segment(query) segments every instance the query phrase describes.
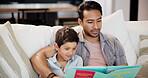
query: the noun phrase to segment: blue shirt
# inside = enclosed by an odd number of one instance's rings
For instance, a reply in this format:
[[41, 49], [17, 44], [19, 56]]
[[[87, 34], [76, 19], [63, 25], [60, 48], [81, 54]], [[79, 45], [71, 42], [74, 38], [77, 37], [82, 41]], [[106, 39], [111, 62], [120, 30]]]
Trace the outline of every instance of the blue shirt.
[[77, 55], [75, 55], [69, 60], [64, 69], [64, 71], [62, 71], [62, 67], [58, 62], [56, 58], [57, 54], [57, 53], [52, 57], [47, 59], [48, 63], [48, 65], [51, 71], [58, 76], [62, 78], [65, 78], [66, 75], [65, 75], [67, 71], [68, 67], [81, 66], [83, 66], [83, 61], [81, 57]]

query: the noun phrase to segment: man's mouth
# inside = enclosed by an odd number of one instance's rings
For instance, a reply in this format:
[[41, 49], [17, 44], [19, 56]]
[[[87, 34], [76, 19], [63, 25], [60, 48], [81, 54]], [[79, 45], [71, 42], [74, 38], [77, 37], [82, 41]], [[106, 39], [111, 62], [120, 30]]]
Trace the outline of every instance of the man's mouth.
[[100, 31], [98, 30], [93, 30], [91, 32], [94, 34], [96, 34]]

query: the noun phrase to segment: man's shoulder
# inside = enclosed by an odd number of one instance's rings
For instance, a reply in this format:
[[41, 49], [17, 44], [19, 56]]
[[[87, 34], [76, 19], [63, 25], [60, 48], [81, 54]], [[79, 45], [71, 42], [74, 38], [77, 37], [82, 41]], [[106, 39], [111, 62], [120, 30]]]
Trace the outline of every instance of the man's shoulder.
[[105, 43], [110, 44], [116, 46], [117, 46], [121, 45], [120, 41], [114, 36], [107, 34], [105, 34], [104, 37], [105, 40], [102, 40], [104, 42], [105, 41]]
[[116, 39], [116, 37], [112, 35], [108, 34], [103, 34], [103, 37], [108, 40], [112, 40]]

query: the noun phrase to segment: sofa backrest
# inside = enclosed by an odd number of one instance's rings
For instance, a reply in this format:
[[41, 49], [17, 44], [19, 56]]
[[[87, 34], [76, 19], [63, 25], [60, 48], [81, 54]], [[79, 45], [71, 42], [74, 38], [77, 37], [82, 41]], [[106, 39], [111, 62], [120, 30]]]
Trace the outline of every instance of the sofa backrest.
[[[7, 47], [9, 48], [11, 56], [13, 61], [11, 62], [16, 62], [19, 68], [15, 69], [15, 67], [7, 65], [11, 64], [10, 61], [5, 61], [6, 59], [8, 60], [8, 58], [5, 58], [1, 57], [0, 61], [2, 61], [1, 67], [0, 68], [7, 67], [8, 73], [12, 73], [11, 74], [11, 76], [9, 75], [7, 76], [14, 77], [18, 78], [22, 76], [23, 76], [22, 78], [28, 77], [30, 76], [29, 72], [33, 72], [34, 76], [31, 76], [32, 78], [36, 76], [36, 75], [31, 67], [31, 65], [29, 61], [29, 59], [31, 56], [42, 48], [49, 45], [53, 46], [53, 44], [55, 36], [56, 31], [62, 27], [63, 26], [56, 26], [52, 27], [48, 26], [37, 26], [31, 25], [15, 24], [11, 24], [11, 26], [7, 27], [0, 27], [0, 37], [1, 35], [5, 43], [6, 41], [7, 43]], [[102, 31], [103, 33], [112, 35], [118, 38], [125, 50], [125, 52], [127, 59], [129, 65], [135, 65], [137, 57], [135, 52], [138, 51], [139, 38], [139, 34], [143, 34], [148, 35], [147, 26], [144, 24], [148, 22], [126, 22], [124, 21], [123, 12], [122, 10], [118, 10], [118, 11], [109, 16], [103, 18], [103, 22]], [[16, 42], [17, 41], [20, 46], [20, 47], [17, 47], [17, 49], [14, 47], [13, 46], [11, 47], [12, 44]], [[78, 32], [82, 30], [82, 27], [78, 26], [73, 28]], [[5, 55], [4, 49], [3, 51], [2, 47], [0, 51], [1, 53], [0, 55]], [[0, 70], [0, 71], [2, 74], [7, 74], [7, 73], [3, 73], [1, 72], [6, 72], [6, 70]], [[15, 52], [20, 48], [21, 47], [21, 51], [20, 49], [19, 52]], [[4, 75], [4, 77], [8, 77], [6, 76], [8, 75]], [[4, 38], [7, 37], [8, 39], [8, 40]], [[22, 69], [26, 69], [22, 71], [21, 71]], [[15, 39], [12, 37], [15, 36]], [[24, 72], [26, 76], [23, 75], [24, 74]], [[23, 52], [23, 53], [21, 52], [22, 50]], [[22, 75], [19, 75], [21, 73]], [[2, 42], [1, 40], [0, 42]], [[9, 40], [10, 42], [8, 42]], [[11, 44], [9, 43], [11, 42]], [[4, 54], [2, 54], [3, 52]], [[20, 73], [18, 72], [20, 71]], [[3, 30], [4, 29], [6, 30]], [[8, 32], [5, 32], [6, 31]], [[13, 32], [13, 35], [12, 34]], [[15, 57], [16, 56], [18, 57]]]
[[28, 57], [31, 58], [31, 56], [41, 49], [42, 48], [49, 45], [52, 46], [53, 46], [53, 42], [54, 42], [55, 35], [54, 35], [57, 30], [63, 26], [56, 26], [52, 27], [48, 26], [37, 26], [31, 25], [15, 24], [11, 24], [13, 30], [16, 38], [17, 39], [21, 46], [24, 50]]

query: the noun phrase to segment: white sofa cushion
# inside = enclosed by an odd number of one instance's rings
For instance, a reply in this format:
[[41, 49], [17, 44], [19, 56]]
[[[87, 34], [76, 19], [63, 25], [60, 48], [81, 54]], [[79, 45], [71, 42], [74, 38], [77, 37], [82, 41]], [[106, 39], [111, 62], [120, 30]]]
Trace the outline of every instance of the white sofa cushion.
[[41, 49], [42, 48], [49, 45], [53, 46], [54, 38], [55, 38], [54, 33], [60, 28], [62, 27], [60, 26], [51, 27], [49, 26], [38, 26], [30, 25], [16, 24], [12, 24], [12, 28], [16, 37], [16, 38], [22, 47], [25, 52], [29, 58], [35, 53]]
[[136, 63], [136, 59], [137, 59], [134, 48], [133, 47], [131, 44], [131, 42], [130, 42], [127, 30], [125, 20], [124, 22], [123, 11], [121, 10], [119, 10], [117, 11], [112, 14], [108, 16], [103, 18], [103, 22], [102, 31], [103, 33], [112, 35], [116, 37], [121, 43], [124, 48], [128, 64], [131, 65], [135, 65]]
[[103, 18], [102, 26], [102, 30], [101, 30], [103, 33], [112, 35], [118, 38], [122, 45], [124, 45], [126, 42], [128, 38], [128, 35], [127, 31], [126, 26], [123, 15], [123, 11], [121, 10], [119, 10], [117, 11], [112, 14], [108, 16]]
[[1, 64], [0, 64], [2, 69], [1, 70], [0, 76], [3, 78], [7, 77], [12, 78], [36, 78], [37, 76], [37, 75], [33, 69], [32, 67], [29, 59], [17, 41], [11, 28], [11, 26], [9, 22], [8, 22], [2, 26], [0, 26], [0, 47], [1, 45], [0, 50], [0, 58]]

